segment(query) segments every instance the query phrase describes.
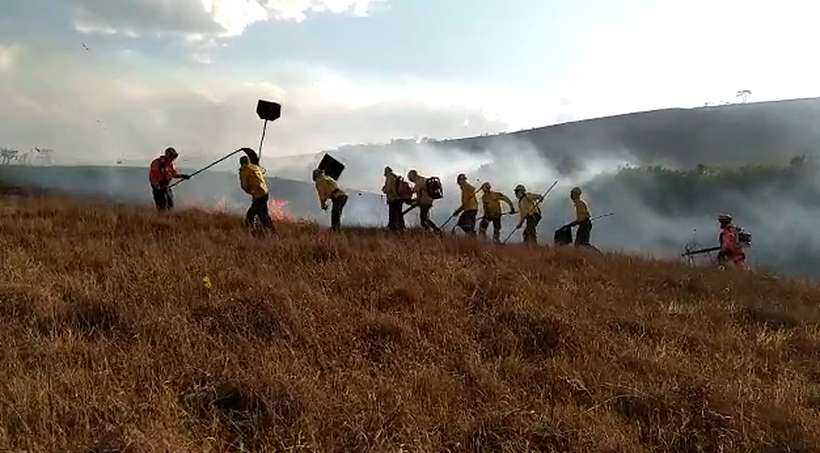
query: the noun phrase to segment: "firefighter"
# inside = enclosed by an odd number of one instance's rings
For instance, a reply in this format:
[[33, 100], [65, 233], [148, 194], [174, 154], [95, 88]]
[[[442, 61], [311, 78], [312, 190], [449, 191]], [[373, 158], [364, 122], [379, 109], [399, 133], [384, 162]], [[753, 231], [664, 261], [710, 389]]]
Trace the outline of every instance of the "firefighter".
[[465, 174], [459, 174], [457, 177], [457, 183], [461, 189], [461, 206], [453, 213], [453, 217], [460, 215], [457, 225], [460, 228], [468, 235], [475, 236], [475, 228], [478, 206], [475, 187], [470, 184]]
[[254, 226], [254, 222], [258, 218], [263, 228], [272, 232], [274, 228], [272, 220], [269, 214], [268, 206], [269, 198], [269, 191], [266, 180], [266, 170], [259, 165], [259, 158], [253, 150], [249, 149], [243, 149], [247, 155], [240, 158], [240, 165], [239, 174], [241, 187], [246, 193], [252, 197], [252, 202], [246, 214], [245, 224], [250, 228]]
[[405, 229], [405, 225], [403, 211], [404, 204], [407, 200], [403, 200], [399, 192], [400, 177], [394, 173], [390, 166], [384, 168], [385, 183], [381, 191], [386, 195], [388, 210], [388, 229], [391, 231], [401, 231]]
[[737, 227], [732, 223], [733, 219], [731, 215], [727, 214], [721, 214], [718, 218], [721, 230], [719, 236], [720, 251], [718, 254], [718, 261], [721, 266], [733, 265], [736, 269], [745, 270], [745, 255], [740, 244]]
[[181, 179], [185, 180], [190, 179], [190, 176], [178, 173], [174, 165], [174, 161], [178, 158], [178, 153], [173, 147], [169, 147], [165, 151], [163, 155], [153, 160], [150, 165], [149, 180], [152, 190], [153, 197], [156, 207], [159, 212], [165, 212], [173, 210], [174, 206], [173, 192], [170, 186], [174, 179]]
[[525, 226], [523, 237], [525, 243], [533, 244], [537, 243], [537, 227], [542, 218], [542, 213], [539, 205], [543, 200], [543, 196], [536, 194], [527, 192], [525, 186], [519, 184], [514, 190], [516, 198], [519, 200], [519, 205], [520, 221], [517, 227], [519, 229], [523, 226]]
[[501, 219], [502, 215], [501, 201], [505, 202], [510, 208], [509, 214], [515, 214], [516, 212], [512, 200], [502, 193], [493, 191], [490, 182], [484, 182], [479, 190], [483, 192], [482, 200], [483, 210], [483, 215], [479, 227], [479, 233], [482, 237], [486, 237], [486, 231], [491, 222], [493, 226], [493, 241], [499, 244], [502, 225]]
[[332, 201], [331, 218], [331, 226], [333, 231], [340, 231], [341, 227], [341, 223], [342, 211], [348, 200], [346, 193], [339, 188], [337, 182], [326, 175], [322, 169], [317, 169], [313, 171], [313, 178], [319, 198], [322, 210], [328, 210], [327, 202]]
[[570, 197], [574, 205], [576, 213], [576, 220], [568, 225], [570, 228], [578, 226], [575, 241], [575, 246], [580, 247], [584, 246], [589, 248], [592, 226], [591, 217], [587, 203], [582, 198], [581, 200], [582, 190], [578, 187], [574, 187], [570, 193]]
[[428, 192], [427, 187], [427, 178], [420, 176], [416, 170], [410, 170], [408, 173], [408, 180], [414, 184], [413, 190], [415, 194], [413, 201], [414, 205], [419, 207], [420, 211], [420, 225], [427, 231], [432, 230], [436, 232], [441, 232], [436, 224], [430, 220], [430, 212], [433, 206], [433, 199]]

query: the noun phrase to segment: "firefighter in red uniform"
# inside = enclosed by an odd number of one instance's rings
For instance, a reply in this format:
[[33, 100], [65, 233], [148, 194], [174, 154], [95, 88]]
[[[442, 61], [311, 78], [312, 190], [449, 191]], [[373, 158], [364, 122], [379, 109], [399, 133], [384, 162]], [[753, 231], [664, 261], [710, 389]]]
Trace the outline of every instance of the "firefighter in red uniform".
[[723, 214], [718, 217], [721, 230], [719, 237], [720, 247], [720, 251], [718, 255], [718, 261], [721, 266], [733, 265], [737, 269], [742, 270], [746, 268], [745, 261], [745, 256], [739, 240], [739, 232], [736, 226], [732, 223], [733, 219], [731, 215]]
[[165, 150], [164, 155], [153, 160], [150, 166], [149, 180], [152, 190], [154, 202], [159, 212], [163, 212], [172, 210], [174, 206], [173, 193], [170, 187], [171, 182], [176, 178], [186, 180], [190, 178], [188, 175], [178, 173], [173, 163], [179, 155], [174, 148], [170, 147]]

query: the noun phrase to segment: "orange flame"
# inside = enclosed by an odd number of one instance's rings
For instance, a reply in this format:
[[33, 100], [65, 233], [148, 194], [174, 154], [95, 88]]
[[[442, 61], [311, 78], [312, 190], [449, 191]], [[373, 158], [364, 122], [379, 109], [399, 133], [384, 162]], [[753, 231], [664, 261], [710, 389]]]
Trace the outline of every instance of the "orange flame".
[[223, 196], [214, 206], [212, 210], [213, 212], [220, 213], [225, 213], [228, 211], [227, 206], [227, 201], [226, 197]]
[[269, 213], [271, 217], [274, 221], [283, 222], [281, 221], [290, 222], [296, 221], [295, 220], [294, 216], [288, 212], [287, 207], [289, 203], [287, 200], [270, 199], [268, 203], [268, 207]]

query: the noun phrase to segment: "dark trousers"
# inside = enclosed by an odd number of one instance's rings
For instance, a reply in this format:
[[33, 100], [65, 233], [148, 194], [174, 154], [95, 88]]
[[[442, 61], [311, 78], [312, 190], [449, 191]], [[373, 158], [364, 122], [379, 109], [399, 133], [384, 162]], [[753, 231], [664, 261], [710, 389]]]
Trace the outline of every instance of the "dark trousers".
[[332, 231], [340, 231], [341, 227], [341, 220], [343, 209], [346, 204], [348, 200], [348, 196], [343, 194], [342, 195], [338, 195], [332, 198], [331, 221]]
[[526, 218], [526, 223], [523, 235], [524, 242], [533, 244], [537, 243], [537, 226], [541, 219], [541, 215], [537, 214], [533, 214]]
[[494, 217], [490, 218], [485, 216], [481, 221], [479, 227], [479, 232], [481, 236], [486, 236], [486, 230], [491, 222], [493, 226], [493, 241], [497, 243], [500, 242], [500, 236], [502, 224], [501, 217]]
[[585, 221], [580, 223], [576, 235], [575, 242], [575, 246], [586, 246], [590, 245], [591, 234], [592, 226], [592, 222], [588, 219]]
[[388, 220], [388, 229], [391, 231], [401, 231], [405, 229], [405, 224], [403, 212], [404, 206], [404, 202], [399, 200], [400, 201], [392, 201], [388, 202], [389, 213]]
[[172, 189], [168, 187], [152, 187], [152, 191], [153, 197], [157, 210], [161, 212], [171, 211], [174, 207], [174, 201]]
[[246, 224], [250, 227], [254, 225], [255, 219], [259, 218], [259, 221], [264, 228], [267, 229], [273, 230], [273, 223], [268, 210], [269, 195], [265, 195], [261, 197], [253, 199], [252, 203], [246, 214]]
[[436, 224], [430, 220], [430, 212], [432, 208], [432, 205], [419, 205], [420, 213], [420, 222], [422, 227], [426, 230], [432, 230], [438, 232], [440, 230]]
[[457, 226], [463, 230], [466, 234], [471, 235], [475, 235], [475, 229], [477, 213], [477, 210], [472, 210], [468, 211], [463, 211], [460, 216], [458, 220]]

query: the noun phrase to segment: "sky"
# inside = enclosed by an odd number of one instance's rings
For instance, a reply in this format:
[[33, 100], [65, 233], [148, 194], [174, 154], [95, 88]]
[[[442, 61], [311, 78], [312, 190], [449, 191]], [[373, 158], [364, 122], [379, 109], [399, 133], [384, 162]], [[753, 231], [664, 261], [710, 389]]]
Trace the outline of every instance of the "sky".
[[820, 32], [814, 21], [820, 9], [813, 1], [692, 0], [688, 1], [414, 0], [0, 0], [0, 146], [26, 150], [36, 147], [54, 148], [57, 161], [109, 164], [119, 160], [138, 163], [158, 154], [167, 146], [175, 146], [190, 160], [219, 156], [241, 146], [257, 147], [262, 126], [254, 111], [257, 98], [282, 102], [283, 118], [269, 126], [265, 152], [280, 156], [313, 153], [345, 144], [386, 142], [399, 137], [451, 138], [518, 130], [580, 119], [659, 108], [690, 107], [736, 102], [738, 90], [752, 90], [751, 101], [820, 96], [820, 63], [815, 48]]

